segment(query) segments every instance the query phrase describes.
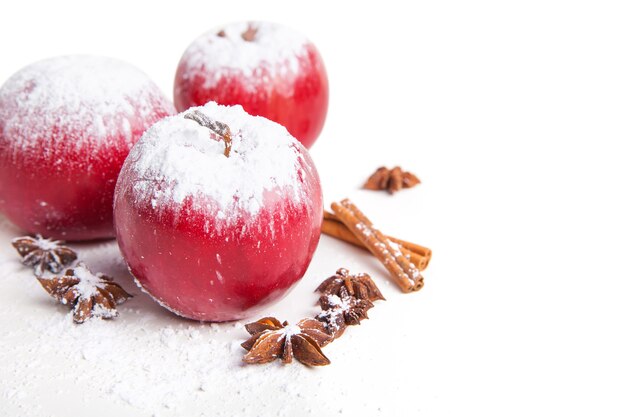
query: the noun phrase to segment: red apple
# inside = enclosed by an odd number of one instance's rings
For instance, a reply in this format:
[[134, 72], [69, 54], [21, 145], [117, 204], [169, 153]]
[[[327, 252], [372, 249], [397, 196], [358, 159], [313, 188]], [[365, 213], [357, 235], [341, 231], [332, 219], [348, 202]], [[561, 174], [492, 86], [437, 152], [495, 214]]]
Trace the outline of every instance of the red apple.
[[202, 35], [189, 46], [180, 60], [175, 80], [174, 97], [176, 108], [180, 111], [212, 101], [227, 105], [240, 104], [250, 114], [263, 116], [282, 125], [306, 147], [310, 148], [321, 132], [328, 108], [328, 81], [322, 58], [314, 45], [300, 34], [281, 25], [264, 22], [233, 23]]
[[139, 285], [162, 305], [180, 316], [203, 321], [228, 321], [249, 316], [283, 296], [305, 273], [319, 240], [323, 211], [322, 194], [318, 174], [308, 151], [281, 126], [267, 119], [248, 115], [241, 106], [221, 106], [212, 102], [159, 122], [149, 129], [131, 151], [121, 171], [115, 192], [114, 215], [118, 242], [122, 253]]
[[130, 149], [148, 127], [156, 121], [174, 112], [173, 106], [146, 75], [129, 64], [109, 58], [89, 56], [69, 56], [53, 58], [35, 63], [22, 69], [10, 78], [0, 89], [0, 211], [11, 221], [29, 233], [67, 240], [82, 240], [114, 237], [112, 206], [115, 183], [123, 162]]

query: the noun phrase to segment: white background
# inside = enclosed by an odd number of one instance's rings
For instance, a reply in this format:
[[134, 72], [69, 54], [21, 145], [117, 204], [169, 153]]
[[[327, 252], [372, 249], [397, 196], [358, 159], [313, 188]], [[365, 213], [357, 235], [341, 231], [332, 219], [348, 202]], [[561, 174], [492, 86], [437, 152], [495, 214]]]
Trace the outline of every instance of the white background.
[[[422, 292], [403, 296], [386, 279], [384, 273], [364, 254], [325, 237], [301, 287], [309, 290], [340, 266], [376, 272], [388, 300], [372, 311], [370, 320], [350, 333], [343, 345], [332, 348], [337, 358], [329, 368], [293, 381], [291, 395], [280, 399], [270, 391], [263, 401], [282, 401], [270, 412], [287, 407], [290, 415], [308, 414], [423, 415], [624, 415], [626, 411], [625, 273], [626, 247], [625, 158], [626, 122], [626, 13], [620, 1], [524, 1], [352, 2], [241, 1], [131, 2], [57, 2], [5, 1], [0, 6], [0, 83], [26, 64], [46, 57], [72, 53], [102, 54], [122, 58], [145, 70], [170, 97], [178, 58], [194, 38], [214, 26], [235, 20], [256, 19], [282, 22], [308, 35], [317, 45], [326, 62], [331, 88], [330, 110], [324, 132], [311, 151], [323, 179], [326, 202], [351, 196], [383, 231], [432, 247], [434, 255]], [[357, 190], [368, 174], [381, 164], [398, 164], [417, 173], [424, 184], [394, 196]], [[205, 411], [254, 416], [260, 391], [245, 386], [251, 396], [217, 392], [214, 399], [195, 398], [186, 409], [187, 416]], [[0, 415], [24, 414], [23, 405], [39, 401], [35, 391], [46, 383], [27, 385], [30, 370], [3, 378], [2, 388], [23, 384], [23, 403], [0, 391]], [[18, 280], [8, 277], [19, 269], [12, 253], [3, 248], [3, 291], [17, 291]], [[108, 401], [107, 396], [85, 386], [82, 401], [65, 407], [83, 412], [91, 401]], [[23, 323], [37, 318], [23, 314], [24, 321], [0, 320], [1, 332], [19, 336]], [[118, 415], [152, 415], [111, 398]], [[38, 410], [37, 415], [63, 415], [62, 400]], [[277, 309], [301, 304], [298, 288]], [[20, 309], [13, 297], [0, 296], [4, 311]], [[6, 247], [14, 231], [4, 221], [1, 247]], [[17, 360], [0, 351], [0, 363]], [[261, 372], [281, 373], [280, 365]], [[164, 415], [176, 415], [178, 411], [166, 408]]]

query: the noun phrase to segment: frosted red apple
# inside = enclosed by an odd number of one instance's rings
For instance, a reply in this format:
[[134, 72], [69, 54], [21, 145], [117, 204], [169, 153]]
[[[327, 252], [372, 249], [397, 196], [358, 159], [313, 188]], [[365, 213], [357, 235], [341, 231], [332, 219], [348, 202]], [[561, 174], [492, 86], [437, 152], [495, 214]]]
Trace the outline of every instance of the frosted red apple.
[[80, 240], [114, 237], [112, 208], [114, 187], [121, 166], [130, 149], [148, 127], [156, 121], [174, 112], [173, 106], [146, 75], [129, 64], [109, 58], [89, 56], [66, 56], [40, 61], [24, 68], [11, 77], [0, 89], [0, 211], [11, 221], [29, 233], [68, 240]]
[[174, 94], [175, 105], [179, 111], [211, 101], [226, 105], [239, 104], [250, 114], [264, 116], [282, 125], [309, 149], [322, 130], [328, 107], [328, 81], [323, 61], [316, 47], [299, 33], [280, 25], [264, 22], [234, 23], [204, 34], [192, 43], [181, 58], [176, 75]]
[[[121, 171], [115, 193], [114, 212], [118, 243], [132, 273], [141, 287], [166, 308], [184, 317], [205, 321], [227, 321], [249, 316], [283, 296], [305, 273], [319, 240], [323, 209], [319, 177], [307, 150], [281, 126], [264, 118], [249, 115], [239, 106], [220, 106], [212, 102], [157, 123], [147, 131], [130, 153]], [[226, 152], [228, 131], [233, 141]]]

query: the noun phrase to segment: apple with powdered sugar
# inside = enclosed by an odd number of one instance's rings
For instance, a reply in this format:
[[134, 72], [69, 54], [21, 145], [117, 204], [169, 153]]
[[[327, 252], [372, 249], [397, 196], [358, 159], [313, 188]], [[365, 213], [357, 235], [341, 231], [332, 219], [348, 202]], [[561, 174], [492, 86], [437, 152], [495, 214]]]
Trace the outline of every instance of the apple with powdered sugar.
[[121, 171], [115, 193], [114, 214], [119, 246], [138, 284], [159, 303], [180, 316], [203, 321], [226, 321], [247, 317], [280, 298], [304, 275], [319, 241], [323, 211], [322, 194], [318, 174], [308, 151], [281, 126], [267, 119], [247, 114], [241, 106], [223, 106], [211, 102], [159, 122], [149, 129], [131, 151]]
[[53, 58], [38, 62], [24, 68], [11, 77], [0, 89], [0, 211], [16, 225], [30, 233], [68, 240], [85, 240], [114, 237], [112, 208], [113, 194], [118, 173], [130, 149], [148, 127], [156, 121], [174, 112], [173, 106], [146, 75], [129, 64], [109, 58], [90, 56], [68, 56]]
[[266, 22], [244, 22], [231, 24], [203, 35], [194, 41], [185, 52], [179, 64], [175, 80], [174, 101], [179, 111], [211, 101], [226, 105], [240, 104], [248, 113], [263, 116], [282, 125], [306, 147], [310, 148], [321, 132], [328, 108], [328, 81], [322, 58], [314, 45], [299, 33], [280, 25]]

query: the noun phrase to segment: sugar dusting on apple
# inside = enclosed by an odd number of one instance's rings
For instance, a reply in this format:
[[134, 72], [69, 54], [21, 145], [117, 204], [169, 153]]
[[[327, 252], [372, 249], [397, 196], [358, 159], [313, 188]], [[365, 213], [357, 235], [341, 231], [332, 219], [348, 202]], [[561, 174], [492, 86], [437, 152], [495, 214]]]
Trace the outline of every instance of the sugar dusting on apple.
[[[319, 240], [322, 212], [322, 197], [318, 174], [306, 149], [281, 126], [262, 117], [249, 116], [240, 106], [221, 106], [212, 102], [159, 122], [148, 130], [131, 152], [121, 172], [116, 190], [114, 213], [120, 248], [139, 284], [161, 304], [182, 316], [204, 321], [224, 321], [246, 317], [283, 296], [304, 274]], [[231, 134], [232, 146], [229, 156], [225, 156], [225, 143], [214, 131], [187, 116], [193, 112], [199, 112], [214, 121], [227, 125]]]
[[265, 117], [286, 127], [289, 132], [306, 146], [310, 147], [320, 134], [324, 123], [328, 106], [328, 80], [321, 56], [313, 43], [301, 34], [287, 27], [273, 23], [256, 21], [229, 24], [206, 33], [191, 43], [181, 58], [177, 71], [174, 89], [174, 99], [176, 107], [180, 111], [212, 101], [225, 105], [241, 104], [248, 113]]
[[[131, 122], [136, 116], [143, 120], [154, 113], [154, 103], [159, 104], [168, 114], [172, 114], [171, 107], [153, 82], [140, 70], [122, 61], [106, 57], [82, 55], [74, 55], [47, 59], [27, 66], [9, 78], [0, 91], [0, 113], [5, 137], [16, 137], [12, 145], [15, 152], [23, 152], [24, 148], [55, 145], [63, 145], [50, 136], [50, 130], [73, 134], [71, 147], [98, 146], [105, 142], [117, 142], [111, 133], [112, 128], [124, 134], [125, 144], [130, 147], [138, 138], [133, 139], [131, 130], [137, 130], [137, 126], [131, 126]], [[63, 165], [69, 161], [63, 160]]]
[[[134, 194], [138, 200], [148, 201], [158, 211], [174, 203], [181, 207], [187, 198], [194, 197], [192, 203], [195, 209], [203, 210], [210, 205], [214, 206], [218, 218], [225, 222], [231, 222], [239, 218], [243, 212], [252, 215], [257, 213], [262, 206], [266, 190], [278, 190], [282, 197], [288, 197], [296, 202], [305, 197], [300, 179], [302, 169], [297, 166], [299, 161], [307, 164], [293, 139], [285, 128], [262, 117], [251, 117], [239, 106], [220, 106], [212, 101], [199, 110], [232, 128], [232, 151], [228, 157], [224, 155], [224, 142], [213, 138], [210, 130], [185, 117], [178, 117], [174, 120], [168, 119], [153, 126], [131, 152], [129, 157], [133, 162], [134, 175], [142, 180], [134, 182]], [[200, 196], [206, 197], [199, 200], [195, 200]], [[193, 109], [186, 112], [182, 116], [190, 113]]]
[[234, 73], [244, 75], [247, 81], [245, 87], [252, 90], [261, 84], [271, 82], [269, 78], [279, 74], [283, 76], [290, 74], [294, 75], [298, 72], [300, 64], [299, 57], [306, 53], [305, 47], [310, 43], [304, 36], [284, 26], [262, 22], [238, 22], [227, 25], [220, 29], [206, 33], [194, 41], [187, 50], [182, 59], [186, 62], [190, 72], [188, 76], [193, 77], [198, 72], [213, 75], [204, 79], [204, 88], [214, 87], [224, 77]]

